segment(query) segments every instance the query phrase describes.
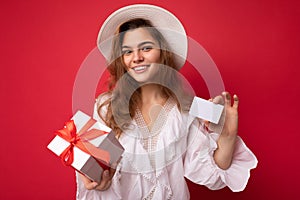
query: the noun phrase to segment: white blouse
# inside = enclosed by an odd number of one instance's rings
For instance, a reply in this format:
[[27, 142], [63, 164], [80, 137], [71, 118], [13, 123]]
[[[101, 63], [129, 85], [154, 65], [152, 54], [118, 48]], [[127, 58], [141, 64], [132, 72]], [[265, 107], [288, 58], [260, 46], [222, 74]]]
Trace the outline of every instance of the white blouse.
[[[256, 167], [257, 160], [254, 154], [249, 150], [240, 137], [238, 136], [231, 166], [226, 170], [221, 169], [214, 163], [213, 153], [217, 146], [217, 140], [220, 134], [207, 132], [200, 120], [191, 116], [187, 113], [183, 113], [179, 111], [175, 101], [170, 97], [160, 111], [150, 130], [144, 121], [141, 112], [137, 110], [135, 119], [133, 119], [128, 129], [124, 131], [119, 139], [125, 150], [112, 181], [110, 188], [105, 191], [89, 190], [85, 189], [84, 185], [76, 172], [77, 188], [77, 194], [76, 196], [78, 200], [92, 200], [122, 199], [126, 200], [145, 199], [178, 199], [183, 200], [191, 198], [184, 176], [196, 184], [204, 185], [212, 190], [216, 190], [227, 186], [234, 192], [242, 191], [245, 187], [250, 176], [250, 170]], [[94, 112], [94, 118], [103, 123], [97, 112], [97, 106], [109, 97], [97, 99]], [[101, 113], [106, 113], [105, 108]]]

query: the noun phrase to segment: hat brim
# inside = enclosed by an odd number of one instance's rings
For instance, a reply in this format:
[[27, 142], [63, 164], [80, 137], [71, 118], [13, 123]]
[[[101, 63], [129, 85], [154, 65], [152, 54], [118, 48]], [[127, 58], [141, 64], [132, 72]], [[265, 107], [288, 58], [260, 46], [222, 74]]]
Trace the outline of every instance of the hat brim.
[[98, 48], [106, 59], [109, 60], [110, 55], [112, 46], [111, 40], [114, 36], [116, 29], [123, 23], [129, 20], [137, 18], [142, 18], [150, 21], [154, 27], [158, 29], [164, 37], [168, 44], [171, 52], [174, 54], [175, 64], [179, 70], [184, 64], [186, 59], [187, 53], [187, 39], [185, 30], [178, 18], [168, 11], [160, 7], [152, 5], [146, 4], [136, 4], [121, 8], [114, 12], [106, 19], [101, 28], [98, 35], [97, 44]]

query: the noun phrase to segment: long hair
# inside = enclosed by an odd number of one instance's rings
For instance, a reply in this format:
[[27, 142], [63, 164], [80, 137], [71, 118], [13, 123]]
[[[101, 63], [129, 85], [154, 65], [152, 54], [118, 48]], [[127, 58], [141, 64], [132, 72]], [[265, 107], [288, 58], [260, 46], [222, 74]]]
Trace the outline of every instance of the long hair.
[[[155, 28], [153, 26], [150, 21], [140, 18], [130, 20], [120, 25], [116, 31], [115, 36], [112, 42], [112, 50], [109, 62], [108, 69], [110, 76], [108, 83], [108, 92], [109, 98], [99, 105], [98, 109], [98, 113], [102, 120], [115, 132], [118, 137], [121, 135], [122, 131], [126, 129], [135, 115], [136, 110], [141, 100], [141, 90], [138, 82], [134, 80], [131, 76], [127, 74], [126, 67], [123, 61], [121, 50], [121, 48], [126, 31], [138, 28], [146, 28], [150, 34], [158, 43], [160, 47], [160, 64], [167, 67], [163, 67], [159, 66], [157, 75], [153, 78], [152, 82], [158, 82], [161, 89], [163, 95], [168, 98], [172, 97], [177, 101], [177, 105], [180, 110], [184, 111], [188, 111], [191, 101], [191, 95], [185, 90], [177, 73], [177, 67], [174, 62], [174, 55], [169, 49], [167, 42], [161, 33]], [[103, 115], [100, 111], [107, 105], [107, 112]], [[172, 70], [168, 70], [168, 66], [172, 68]]]

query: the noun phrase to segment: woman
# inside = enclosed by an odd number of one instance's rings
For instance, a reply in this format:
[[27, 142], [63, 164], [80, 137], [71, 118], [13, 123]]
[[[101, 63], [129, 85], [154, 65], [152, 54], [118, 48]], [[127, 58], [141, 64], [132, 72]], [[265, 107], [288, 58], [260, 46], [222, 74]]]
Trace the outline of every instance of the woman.
[[[125, 149], [125, 153], [116, 168], [104, 171], [100, 183], [93, 182], [82, 175], [78, 175], [78, 181], [77, 199], [189, 199], [189, 193], [184, 177], [196, 183], [207, 186], [211, 189], [219, 189], [227, 186], [234, 191], [240, 191], [244, 189], [249, 177], [249, 171], [256, 166], [257, 162], [256, 158], [237, 135], [238, 127], [238, 97], [234, 94], [231, 106], [231, 95], [225, 91], [222, 95], [225, 101], [225, 115], [223, 127], [220, 133], [207, 132], [203, 121], [189, 115], [188, 111], [191, 101], [192, 93], [187, 91], [183, 82], [177, 70], [184, 65], [187, 47], [186, 36], [182, 25], [176, 17], [164, 9], [150, 5], [131, 5], [114, 12], [106, 21], [99, 32], [98, 46], [109, 62], [108, 70], [111, 76], [108, 92], [99, 96], [95, 106], [94, 118], [104, 123], [115, 131], [117, 137]], [[116, 31], [114, 37], [110, 38], [108, 33], [113, 27]], [[185, 39], [181, 39], [183, 34]]]

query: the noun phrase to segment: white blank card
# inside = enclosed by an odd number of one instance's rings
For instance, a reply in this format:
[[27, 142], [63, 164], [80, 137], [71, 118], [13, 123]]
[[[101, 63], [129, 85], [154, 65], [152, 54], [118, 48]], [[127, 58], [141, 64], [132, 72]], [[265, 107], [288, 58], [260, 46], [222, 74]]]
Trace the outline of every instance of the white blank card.
[[218, 124], [219, 120], [223, 110], [224, 106], [217, 104], [195, 96], [192, 103], [189, 113], [193, 116], [198, 117], [205, 120], [209, 121], [213, 123]]

